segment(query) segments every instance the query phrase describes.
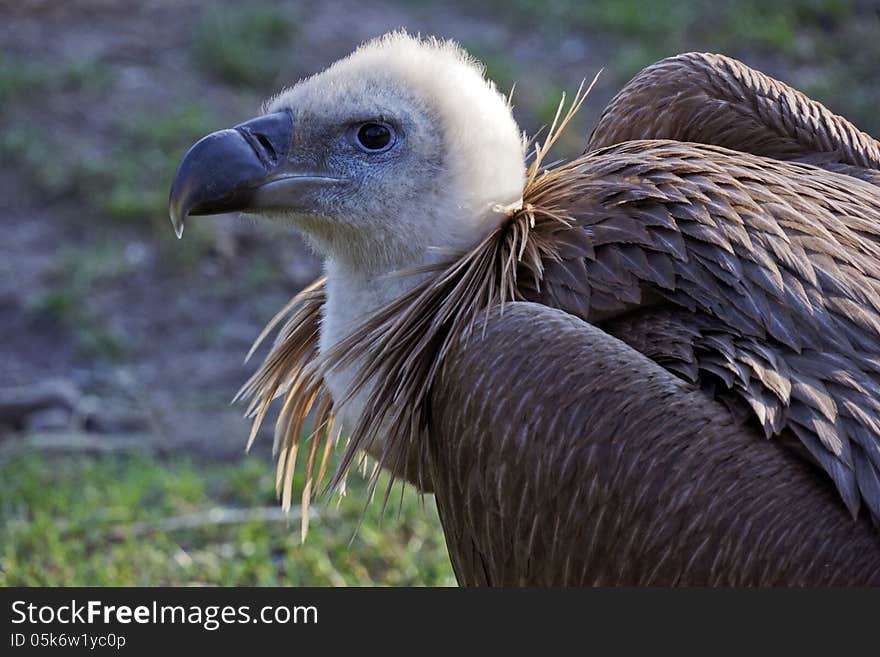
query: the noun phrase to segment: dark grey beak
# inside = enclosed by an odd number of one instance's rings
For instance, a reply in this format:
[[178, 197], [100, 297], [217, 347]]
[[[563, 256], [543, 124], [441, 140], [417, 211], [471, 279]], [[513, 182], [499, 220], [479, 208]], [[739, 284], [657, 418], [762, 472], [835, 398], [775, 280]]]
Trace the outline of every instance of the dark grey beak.
[[260, 198], [259, 190], [273, 182], [303, 177], [312, 180], [314, 176], [298, 176], [295, 172], [285, 171], [293, 136], [293, 119], [291, 113], [285, 111], [269, 114], [221, 131], [207, 135], [189, 149], [178, 168], [171, 189], [169, 203], [170, 220], [178, 237], [182, 236], [187, 216], [265, 209], [271, 206], [272, 198]]

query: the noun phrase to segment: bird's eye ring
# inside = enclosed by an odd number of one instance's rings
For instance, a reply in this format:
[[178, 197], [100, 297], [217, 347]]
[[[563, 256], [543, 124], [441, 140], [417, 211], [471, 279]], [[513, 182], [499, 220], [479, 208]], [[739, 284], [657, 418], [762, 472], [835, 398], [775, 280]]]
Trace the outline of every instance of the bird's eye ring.
[[359, 147], [366, 152], [371, 153], [376, 153], [385, 151], [393, 145], [394, 141], [394, 133], [392, 128], [387, 124], [376, 122], [368, 122], [361, 125], [358, 129], [356, 135], [356, 139]]

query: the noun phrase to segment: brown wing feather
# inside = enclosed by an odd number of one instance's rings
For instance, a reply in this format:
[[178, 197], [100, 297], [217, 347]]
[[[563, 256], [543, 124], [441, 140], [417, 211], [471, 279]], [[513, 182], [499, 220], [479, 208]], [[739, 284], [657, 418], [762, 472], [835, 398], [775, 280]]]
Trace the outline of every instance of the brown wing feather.
[[831, 485], [815, 476], [810, 465], [792, 458], [774, 441], [763, 440], [758, 429], [740, 424], [723, 406], [607, 333], [570, 315], [537, 304], [514, 303], [477, 318], [468, 342], [451, 349], [432, 393], [432, 420], [429, 430], [429, 468], [436, 485], [437, 502], [456, 574], [462, 585], [723, 585], [752, 586], [880, 583], [878, 537], [865, 517], [854, 523], [837, 500]]
[[780, 159], [807, 159], [818, 165], [841, 164], [859, 166], [852, 173], [865, 175], [864, 169], [880, 169], [880, 143], [819, 103], [779, 81], [726, 56], [702, 53], [687, 53], [663, 60], [643, 70], [620, 91], [605, 109], [591, 137], [588, 151], [626, 141], [642, 139], [663, 139], [719, 145], [735, 150]]
[[[564, 254], [546, 267], [542, 282], [525, 291], [526, 298], [557, 307], [592, 322], [604, 322], [645, 305], [668, 304], [689, 310], [688, 326], [678, 329], [699, 332], [691, 341], [690, 370], [718, 380], [749, 405], [769, 435], [792, 431], [833, 479], [853, 514], [863, 499], [874, 516], [880, 518], [880, 430], [880, 199], [875, 186], [805, 164], [779, 162], [713, 147], [664, 141], [629, 142], [593, 153], [553, 173], [567, 185], [565, 208], [577, 225]], [[608, 324], [608, 330], [638, 348], [643, 335]]]

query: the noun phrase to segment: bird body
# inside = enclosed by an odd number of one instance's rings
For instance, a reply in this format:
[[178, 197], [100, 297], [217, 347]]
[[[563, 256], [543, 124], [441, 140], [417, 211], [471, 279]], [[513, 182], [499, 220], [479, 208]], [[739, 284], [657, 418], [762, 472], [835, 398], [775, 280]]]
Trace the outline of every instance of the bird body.
[[[183, 161], [172, 191], [172, 220], [234, 208], [290, 220], [325, 258], [325, 278], [301, 293], [262, 333], [285, 321], [263, 365], [243, 389], [258, 428], [274, 398], [284, 397], [276, 429], [279, 486], [286, 505], [301, 432], [312, 410], [317, 428], [308, 444], [305, 506], [335, 438], [334, 413], [347, 425], [349, 443], [332, 483], [337, 484], [359, 450], [368, 450], [395, 474], [435, 493], [457, 575], [465, 584], [830, 584], [878, 582], [880, 543], [869, 518], [880, 519], [880, 197], [876, 141], [797, 92], [726, 57], [690, 54], [663, 61], [636, 77], [607, 108], [583, 157], [545, 171], [543, 157], [583, 99], [557, 118], [526, 171], [521, 136], [505, 100], [469, 58], [452, 44], [395, 34], [376, 41], [270, 101], [265, 116], [199, 141]], [[217, 173], [205, 162], [231, 161]]]
[[816, 485], [817, 474], [808, 462], [792, 458], [788, 450], [750, 430], [732, 412], [615, 337], [564, 312], [539, 304], [517, 302], [485, 311], [467, 346], [452, 348], [432, 395], [432, 431], [428, 433], [430, 470], [455, 572], [461, 585], [682, 586], [880, 585], [880, 546], [875, 529], [864, 517], [854, 522], [830, 486]]

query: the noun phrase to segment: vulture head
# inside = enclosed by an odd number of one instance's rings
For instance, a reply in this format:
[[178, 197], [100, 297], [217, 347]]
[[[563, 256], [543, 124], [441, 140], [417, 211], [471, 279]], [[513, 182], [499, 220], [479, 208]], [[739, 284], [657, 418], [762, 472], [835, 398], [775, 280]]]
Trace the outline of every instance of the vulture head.
[[483, 69], [454, 43], [394, 33], [368, 43], [343, 60], [282, 92], [265, 104], [263, 116], [205, 137], [192, 148], [181, 164], [171, 193], [171, 219], [180, 235], [187, 215], [239, 211], [288, 220], [300, 229], [332, 268], [343, 269], [349, 276], [370, 277], [433, 260], [432, 249], [459, 250], [472, 245], [500, 222], [500, 209], [520, 199], [525, 176], [523, 137], [512, 115], [508, 101], [483, 74]]

